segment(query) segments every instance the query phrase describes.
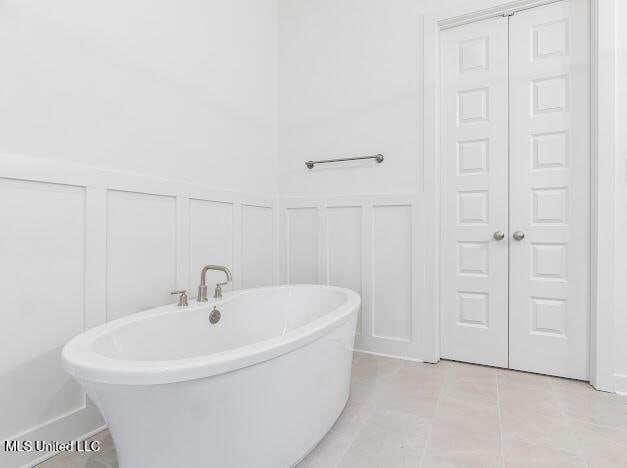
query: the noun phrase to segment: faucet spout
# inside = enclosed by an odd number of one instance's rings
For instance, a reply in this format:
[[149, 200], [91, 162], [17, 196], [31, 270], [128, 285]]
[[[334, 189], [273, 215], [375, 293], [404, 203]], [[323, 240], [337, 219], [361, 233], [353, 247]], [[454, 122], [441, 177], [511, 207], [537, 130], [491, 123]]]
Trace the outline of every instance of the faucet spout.
[[[197, 302], [204, 302], [208, 301], [207, 295], [206, 276], [207, 271], [211, 270], [224, 272], [226, 276], [226, 283], [222, 283], [218, 285], [216, 289], [216, 294], [213, 296], [217, 298], [221, 297], [221, 291], [220, 286], [229, 282], [232, 281], [232, 275], [230, 271], [226, 266], [216, 265], [206, 265], [201, 271], [201, 280], [200, 285], [198, 289], [198, 293]], [[220, 291], [220, 295], [218, 296], [217, 291]]]

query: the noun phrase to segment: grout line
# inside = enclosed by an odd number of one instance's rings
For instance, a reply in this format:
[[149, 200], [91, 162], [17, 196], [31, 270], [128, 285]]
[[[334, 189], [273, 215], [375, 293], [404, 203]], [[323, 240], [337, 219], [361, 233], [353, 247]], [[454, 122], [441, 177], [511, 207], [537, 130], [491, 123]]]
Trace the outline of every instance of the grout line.
[[[334, 467], [338, 467], [341, 463], [350, 450], [353, 444], [357, 438], [363, 430], [378, 404], [379, 396], [378, 392], [375, 392], [372, 404], [367, 413], [363, 421], [359, 426], [359, 428], [351, 439], [346, 448], [341, 454], [338, 458], [338, 462], [334, 464]], [[386, 377], [384, 384], [386, 387], [389, 383], [388, 380], [394, 378], [400, 371], [400, 365], [398, 365], [397, 368], [390, 376]], [[370, 379], [364, 379], [357, 377], [351, 377], [352, 380], [354, 378], [368, 385], [374, 384]]]
[[434, 426], [437, 416], [440, 405], [440, 400], [444, 383], [444, 376], [442, 376], [442, 381], [438, 390], [434, 409], [433, 416], [431, 420], [428, 432], [424, 445], [420, 459], [418, 461], [418, 467], [422, 466], [425, 460], [426, 454], [431, 441]]
[[376, 406], [376, 400], [369, 409], [363, 421], [360, 425], [358, 430], [356, 431], [354, 436], [350, 440], [350, 441], [347, 445], [345, 450], [343, 450], [337, 462], [334, 466], [338, 467], [341, 463], [350, 450], [353, 444], [357, 438], [361, 433], [363, 429], [366, 425]]
[[585, 465], [587, 467], [591, 467], [582, 449], [582, 445], [577, 437], [571, 424], [570, 418], [567, 414], [561, 402], [561, 399], [557, 391], [556, 386], [556, 380], [551, 380], [550, 382], [552, 394], [556, 401], [561, 414], [565, 421], [568, 428], [568, 432], [573, 439], [577, 448], [578, 453], [581, 460]]

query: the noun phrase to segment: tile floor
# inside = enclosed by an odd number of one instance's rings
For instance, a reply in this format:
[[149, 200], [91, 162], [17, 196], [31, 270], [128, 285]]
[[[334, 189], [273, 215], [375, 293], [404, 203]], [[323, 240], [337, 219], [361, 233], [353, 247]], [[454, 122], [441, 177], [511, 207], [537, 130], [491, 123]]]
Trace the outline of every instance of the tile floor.
[[[422, 364], [355, 353], [351, 397], [347, 406], [334, 427], [313, 451], [299, 464], [298, 468], [368, 467], [387, 468], [399, 467], [432, 468], [457, 467], [487, 468], [498, 467], [545, 467], [549, 468], [584, 467], [598, 468], [613, 467], [627, 468], [627, 398], [595, 391], [585, 383], [518, 372], [444, 361], [436, 365]], [[94, 454], [63, 454], [55, 457], [38, 466], [44, 468], [117, 468], [114, 449], [110, 436], [105, 431], [95, 436], [102, 441], [102, 450]]]

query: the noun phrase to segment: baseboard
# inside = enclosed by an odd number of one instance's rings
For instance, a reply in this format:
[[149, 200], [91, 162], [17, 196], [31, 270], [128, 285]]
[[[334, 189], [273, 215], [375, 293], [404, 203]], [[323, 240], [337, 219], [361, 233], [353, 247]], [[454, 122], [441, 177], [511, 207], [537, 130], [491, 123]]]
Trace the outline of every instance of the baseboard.
[[615, 374], [614, 373], [615, 389], [615, 393], [619, 394], [620, 395], [627, 396], [627, 375]]
[[425, 362], [421, 359], [413, 358], [404, 356], [392, 355], [391, 354], [379, 353], [355, 348], [354, 351], [360, 353], [383, 357], [390, 358], [398, 359], [406, 361], [422, 363]]
[[[22, 468], [33, 468], [47, 460], [59, 454], [59, 450], [54, 452], [46, 453], [46, 454], [22, 466]], [[107, 425], [103, 425], [77, 438], [76, 440], [81, 441], [85, 440], [106, 429], [107, 429]]]

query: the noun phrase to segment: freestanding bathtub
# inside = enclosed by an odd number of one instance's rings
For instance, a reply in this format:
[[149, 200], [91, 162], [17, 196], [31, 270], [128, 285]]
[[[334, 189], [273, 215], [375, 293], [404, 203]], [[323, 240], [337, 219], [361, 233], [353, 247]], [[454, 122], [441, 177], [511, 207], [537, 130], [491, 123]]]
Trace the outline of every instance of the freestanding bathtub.
[[[354, 291], [330, 286], [298, 285], [243, 290], [225, 294], [223, 299], [200, 304], [192, 301], [188, 307], [166, 306], [131, 315], [94, 328], [74, 338], [63, 349], [62, 357], [64, 369], [76, 378], [103, 414], [115, 443], [120, 468], [195, 468], [199, 467], [278, 468], [293, 466], [316, 445], [337, 419], [348, 400], [353, 346], [360, 298]], [[208, 316], [215, 306], [221, 313], [221, 320], [213, 325]]]

